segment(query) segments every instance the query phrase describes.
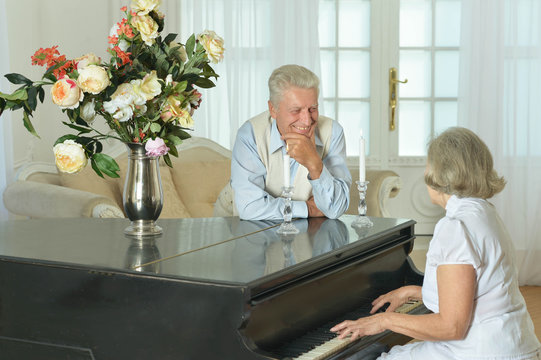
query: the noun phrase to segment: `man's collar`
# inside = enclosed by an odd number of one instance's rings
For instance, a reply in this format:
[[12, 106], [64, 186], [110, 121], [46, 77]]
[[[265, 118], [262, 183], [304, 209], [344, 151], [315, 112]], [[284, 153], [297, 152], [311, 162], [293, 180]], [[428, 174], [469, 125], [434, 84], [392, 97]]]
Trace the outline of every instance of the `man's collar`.
[[[272, 121], [270, 137], [270, 153], [273, 153], [279, 149], [283, 147], [285, 148], [285, 141], [283, 141], [277, 127], [276, 121], [274, 118]], [[319, 136], [319, 132], [316, 127], [315, 137], [315, 141], [316, 147], [321, 147], [324, 145], [323, 144]]]

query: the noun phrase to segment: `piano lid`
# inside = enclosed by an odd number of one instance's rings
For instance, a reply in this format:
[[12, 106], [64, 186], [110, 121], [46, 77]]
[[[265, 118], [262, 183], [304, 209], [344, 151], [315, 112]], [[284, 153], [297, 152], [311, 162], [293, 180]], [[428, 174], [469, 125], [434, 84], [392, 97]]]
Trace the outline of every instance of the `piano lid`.
[[236, 217], [211, 218], [161, 219], [157, 221], [164, 230], [164, 234], [143, 241], [125, 236], [122, 231], [128, 224], [127, 219], [37, 219], [0, 222], [0, 257], [20, 260], [74, 264], [112, 271], [129, 271], [197, 281], [210, 282], [250, 287], [254, 293], [262, 292], [272, 284], [274, 279], [290, 279], [302, 276], [316, 267], [320, 268], [350, 256], [382, 246], [381, 238], [390, 239], [405, 229], [411, 239], [414, 221], [405, 219], [371, 218], [375, 226], [358, 230], [350, 225], [356, 216], [344, 215], [339, 219], [315, 218], [294, 220], [294, 224], [301, 232], [294, 236], [280, 236], [275, 232], [280, 222], [240, 220]]

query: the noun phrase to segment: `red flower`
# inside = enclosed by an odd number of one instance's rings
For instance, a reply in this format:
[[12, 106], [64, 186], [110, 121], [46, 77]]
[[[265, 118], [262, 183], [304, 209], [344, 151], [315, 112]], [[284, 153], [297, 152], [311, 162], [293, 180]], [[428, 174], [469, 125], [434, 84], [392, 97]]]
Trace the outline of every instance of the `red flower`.
[[35, 54], [31, 57], [32, 65], [36, 65], [43, 66], [45, 65], [50, 66], [55, 64], [57, 59], [60, 54], [57, 49], [58, 45], [45, 49], [41, 48], [35, 52]]

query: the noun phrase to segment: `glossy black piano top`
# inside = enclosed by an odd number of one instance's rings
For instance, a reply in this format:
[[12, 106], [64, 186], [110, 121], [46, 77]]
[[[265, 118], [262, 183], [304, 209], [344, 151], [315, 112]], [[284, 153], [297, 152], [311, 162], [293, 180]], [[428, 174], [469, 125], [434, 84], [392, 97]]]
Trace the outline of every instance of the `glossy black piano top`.
[[294, 268], [303, 261], [303, 268], [315, 259], [321, 260], [327, 257], [338, 258], [347, 254], [350, 245], [373, 247], [381, 240], [381, 234], [412, 225], [413, 221], [404, 219], [373, 218], [374, 227], [357, 230], [350, 225], [356, 216], [346, 215], [336, 220], [323, 218], [301, 219], [293, 221], [301, 233], [295, 236], [281, 237], [275, 232], [280, 222], [262, 221], [243, 221], [236, 218], [206, 218], [162, 219], [157, 222], [165, 230], [161, 236], [143, 241], [123, 235], [123, 229], [130, 224], [127, 219], [79, 219], [23, 220], [0, 223], [0, 256], [95, 267], [113, 270], [158, 273], [162, 275], [236, 284], [246, 284], [270, 276], [287, 268]]

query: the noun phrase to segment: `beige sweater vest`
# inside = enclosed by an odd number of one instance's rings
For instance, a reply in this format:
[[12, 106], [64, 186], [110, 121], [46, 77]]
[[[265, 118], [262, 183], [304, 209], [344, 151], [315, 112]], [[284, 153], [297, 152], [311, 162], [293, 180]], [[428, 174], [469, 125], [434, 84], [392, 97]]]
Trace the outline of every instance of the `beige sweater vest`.
[[[276, 151], [271, 154], [269, 153], [270, 135], [273, 121], [268, 111], [267, 111], [249, 120], [251, 122], [259, 155], [267, 171], [267, 175], [265, 185], [265, 190], [274, 197], [280, 197], [282, 192], [283, 182], [283, 155], [282, 151]], [[293, 183], [294, 188], [292, 200], [307, 201], [312, 195], [312, 187], [307, 177], [308, 171], [303, 165], [299, 164]], [[327, 155], [330, 146], [332, 131], [332, 119], [326, 117], [320, 116], [318, 120], [316, 131], [323, 144], [323, 147], [319, 146], [317, 148], [318, 153], [322, 159]]]
[[[283, 160], [282, 151], [276, 151], [270, 155], [269, 149], [271, 126], [273, 121], [268, 110], [249, 120], [251, 122], [258, 151], [260, 157], [267, 170], [267, 175], [265, 185], [265, 190], [274, 197], [281, 196], [283, 181]], [[238, 216], [238, 211], [234, 202], [234, 192], [231, 186], [230, 181], [220, 193], [214, 207], [214, 216]], [[312, 187], [307, 178], [308, 170], [300, 164], [293, 183], [294, 187], [294, 193], [291, 199], [304, 201], [308, 200], [312, 194]], [[319, 116], [316, 131], [323, 144], [317, 147], [318, 153], [322, 159], [327, 155], [331, 143], [332, 127], [332, 119], [323, 116]]]

